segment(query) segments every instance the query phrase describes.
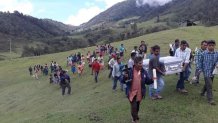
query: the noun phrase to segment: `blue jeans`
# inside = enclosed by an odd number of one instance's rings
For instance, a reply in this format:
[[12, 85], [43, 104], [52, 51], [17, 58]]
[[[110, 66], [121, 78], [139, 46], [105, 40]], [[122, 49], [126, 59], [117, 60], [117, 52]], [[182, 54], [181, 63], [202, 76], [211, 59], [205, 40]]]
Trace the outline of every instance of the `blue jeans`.
[[123, 91], [123, 87], [122, 78], [120, 75], [119, 77], [115, 76], [113, 82], [113, 88], [111, 89], [115, 90], [117, 86], [117, 82], [119, 79], [120, 83], [120, 86], [122, 91]]
[[160, 76], [159, 78], [158, 76], [157, 83], [157, 89], [154, 89], [154, 84], [149, 85], [149, 95], [150, 97], [155, 95], [159, 95], [162, 91], [164, 87], [165, 83], [162, 76]]
[[176, 89], [184, 89], [185, 87], [184, 86], [184, 82], [186, 77], [186, 73], [188, 72], [184, 71], [182, 72], [180, 72], [180, 76], [178, 81], [177, 84]]
[[189, 63], [187, 67], [185, 73], [186, 71], [185, 76], [185, 80], [188, 80], [191, 74], [191, 64]]

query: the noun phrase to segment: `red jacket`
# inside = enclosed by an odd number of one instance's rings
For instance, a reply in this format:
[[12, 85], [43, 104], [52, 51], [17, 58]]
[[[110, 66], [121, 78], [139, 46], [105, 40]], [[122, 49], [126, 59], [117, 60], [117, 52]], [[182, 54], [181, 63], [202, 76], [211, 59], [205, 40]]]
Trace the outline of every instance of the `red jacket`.
[[94, 62], [92, 65], [92, 70], [96, 72], [99, 72], [101, 67], [100, 68], [100, 64], [98, 62]]

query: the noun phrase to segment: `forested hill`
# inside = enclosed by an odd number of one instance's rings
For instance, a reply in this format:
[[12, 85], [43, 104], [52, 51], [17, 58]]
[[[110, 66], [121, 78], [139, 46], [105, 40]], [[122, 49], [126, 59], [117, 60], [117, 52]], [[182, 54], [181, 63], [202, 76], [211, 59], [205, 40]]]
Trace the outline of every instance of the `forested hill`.
[[14, 11], [14, 13], [4, 12], [0, 12], [0, 47], [1, 51], [3, 51], [7, 50], [7, 47], [5, 47], [8, 43], [9, 39], [14, 41], [17, 45], [20, 45], [24, 43], [28, 43], [31, 41], [35, 41], [40, 40], [46, 38], [50, 38], [60, 36], [67, 35], [71, 33], [75, 27], [70, 25], [66, 25], [60, 22], [55, 21], [48, 19], [39, 19], [31, 16], [23, 15], [24, 14], [17, 12], [19, 11]]
[[87, 28], [93, 25], [99, 24], [100, 23], [115, 22], [119, 20], [136, 16], [140, 17], [139, 18], [138, 20], [142, 21], [149, 20], [157, 16], [171, 15], [168, 18], [169, 20], [177, 22], [186, 20], [199, 21], [206, 25], [217, 25], [218, 23], [218, 0], [173, 0], [170, 2], [162, 6], [151, 6], [147, 4], [143, 4], [139, 6], [135, 2], [141, 0], [127, 0], [116, 4], [110, 8], [91, 19], [91, 20], [83, 25], [83, 27]]

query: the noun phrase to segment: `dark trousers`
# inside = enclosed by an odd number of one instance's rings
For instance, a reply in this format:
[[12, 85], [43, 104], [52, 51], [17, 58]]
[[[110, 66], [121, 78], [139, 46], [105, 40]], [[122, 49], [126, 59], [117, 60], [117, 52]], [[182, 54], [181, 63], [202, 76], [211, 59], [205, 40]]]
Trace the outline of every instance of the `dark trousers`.
[[95, 79], [96, 84], [98, 81], [98, 77], [99, 71], [95, 71], [94, 75], [95, 77], [94, 76]]
[[178, 81], [177, 84], [176, 88], [179, 89], [184, 89], [185, 88], [184, 85], [184, 81], [186, 76], [185, 75], [185, 70], [184, 72], [180, 72], [180, 76]]
[[65, 95], [65, 89], [68, 88], [68, 94], [71, 94], [71, 88], [70, 84], [64, 84], [66, 85], [61, 85], [62, 91], [62, 95]]
[[212, 87], [212, 85], [214, 77], [204, 77], [205, 83], [205, 84], [202, 90], [202, 94], [206, 94], [204, 93], [207, 92], [207, 97], [208, 101], [209, 101], [213, 100]]
[[117, 86], [117, 81], [119, 80], [120, 81], [120, 85], [121, 91], [123, 91], [123, 87], [122, 78], [120, 75], [119, 77], [115, 76], [113, 81], [113, 85], [112, 89], [115, 90]]
[[196, 79], [196, 83], [199, 83], [199, 80], [201, 72], [199, 72], [199, 69], [196, 69], [195, 72]]
[[31, 70], [30, 72], [30, 76], [34, 75], [33, 74]]
[[137, 102], [136, 96], [135, 96], [132, 101], [131, 103], [130, 101], [131, 109], [131, 113], [133, 120], [134, 121], [139, 120], [138, 114], [140, 106], [140, 102], [138, 100]]
[[110, 67], [110, 70], [108, 78], [111, 78], [112, 73], [113, 69], [114, 68]]

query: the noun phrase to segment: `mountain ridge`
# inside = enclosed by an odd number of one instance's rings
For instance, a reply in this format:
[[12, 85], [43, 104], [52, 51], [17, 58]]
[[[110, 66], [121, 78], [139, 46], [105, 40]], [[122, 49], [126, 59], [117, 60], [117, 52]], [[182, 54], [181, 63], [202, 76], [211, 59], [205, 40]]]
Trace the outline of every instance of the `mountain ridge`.
[[174, 14], [173, 16], [168, 19], [176, 22], [188, 20], [196, 21], [200, 21], [204, 24], [209, 25], [217, 25], [218, 23], [218, 17], [215, 16], [218, 15], [218, 8], [215, 6], [218, 6], [218, 1], [216, 0], [212, 0], [208, 1], [204, 0], [173, 0], [161, 6], [150, 6], [147, 4], [142, 5], [139, 7], [137, 7], [136, 2], [136, 0], [127, 0], [116, 4], [93, 18], [82, 26], [82, 27], [86, 28], [90, 28], [93, 25], [100, 23], [106, 23], [112, 21], [116, 21], [134, 16], [140, 16], [140, 18], [137, 22], [144, 21], [145, 21], [153, 18], [157, 16], [163, 16], [169, 14]]

